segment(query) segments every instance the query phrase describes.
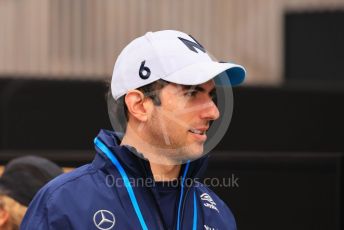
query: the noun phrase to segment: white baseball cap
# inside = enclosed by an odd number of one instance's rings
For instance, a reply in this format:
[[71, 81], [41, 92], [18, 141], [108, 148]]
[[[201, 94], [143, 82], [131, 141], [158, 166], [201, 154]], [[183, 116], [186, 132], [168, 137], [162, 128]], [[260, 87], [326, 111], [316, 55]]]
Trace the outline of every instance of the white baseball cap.
[[115, 101], [130, 91], [151, 83], [160, 79], [170, 82], [183, 85], [198, 85], [206, 82], [212, 79], [221, 73], [226, 72], [224, 76], [228, 76], [232, 86], [237, 85], [243, 82], [246, 74], [244, 67], [236, 64], [219, 62], [215, 61], [207, 52], [202, 45], [189, 35], [179, 31], [171, 30], [163, 30], [165, 31], [148, 32], [143, 36], [136, 38], [123, 49], [116, 61], [113, 72], [111, 84], [111, 91]]

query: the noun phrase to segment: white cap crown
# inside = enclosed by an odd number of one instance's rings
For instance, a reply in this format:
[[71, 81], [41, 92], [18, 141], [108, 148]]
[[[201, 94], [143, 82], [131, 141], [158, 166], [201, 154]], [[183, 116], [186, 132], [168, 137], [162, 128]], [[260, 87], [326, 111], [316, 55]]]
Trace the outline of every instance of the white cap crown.
[[179, 84], [190, 85], [195, 85], [203, 83], [213, 78], [217, 75], [232, 68], [238, 68], [240, 71], [235, 71], [230, 75], [238, 75], [229, 77], [239, 77], [240, 84], [245, 76], [245, 69], [241, 66], [230, 63], [220, 63], [213, 61], [206, 51], [203, 46], [190, 36], [180, 31], [168, 30], [155, 32], [147, 32], [144, 36], [137, 38], [127, 45], [119, 55], [115, 64], [112, 77], [111, 88], [112, 94], [115, 100], [126, 94], [130, 90], [138, 88], [151, 83], [160, 79]]

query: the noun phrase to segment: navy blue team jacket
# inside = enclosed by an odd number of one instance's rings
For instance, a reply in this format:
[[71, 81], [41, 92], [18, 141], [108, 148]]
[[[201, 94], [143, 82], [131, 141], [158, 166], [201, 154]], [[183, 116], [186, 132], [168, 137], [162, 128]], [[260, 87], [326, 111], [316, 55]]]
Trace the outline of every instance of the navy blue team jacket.
[[117, 229], [121, 230], [144, 229], [157, 230], [166, 229], [161, 210], [175, 212], [175, 230], [193, 230], [197, 229], [212, 230], [236, 230], [236, 225], [233, 215], [224, 202], [212, 191], [194, 178], [199, 178], [207, 166], [207, 156], [192, 162], [188, 162], [182, 166], [179, 193], [177, 203], [169, 206], [160, 207], [153, 190], [144, 179], [153, 178], [148, 162], [137, 156], [133, 148], [118, 145], [118, 139], [115, 133], [103, 129], [95, 140], [95, 145], [97, 153], [92, 163], [83, 166], [69, 173], [60, 176], [51, 181], [39, 191], [30, 205], [21, 225], [20, 229], [25, 230], [57, 229], [61, 230], [74, 229], [99, 229], [104, 230]]

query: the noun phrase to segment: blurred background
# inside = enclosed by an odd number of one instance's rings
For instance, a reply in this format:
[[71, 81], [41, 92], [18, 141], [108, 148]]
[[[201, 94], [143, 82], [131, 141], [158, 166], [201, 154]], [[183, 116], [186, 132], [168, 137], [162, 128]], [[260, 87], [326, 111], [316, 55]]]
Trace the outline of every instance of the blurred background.
[[342, 213], [344, 128], [344, 0], [173, 0], [98, 0], [0, 0], [0, 166], [15, 157], [29, 154], [47, 157], [65, 167], [76, 167], [92, 160], [94, 154], [93, 139], [101, 128], [112, 129], [108, 118], [105, 97], [107, 87], [105, 82], [109, 80], [117, 56], [127, 43], [148, 31], [167, 29], [181, 30], [193, 36], [220, 60], [236, 62], [245, 66], [248, 73], [245, 85], [234, 89], [234, 112], [231, 125], [223, 140], [214, 150], [207, 175], [211, 177], [226, 178], [234, 175], [239, 178], [239, 188], [213, 188], [229, 205], [235, 215], [239, 230], [252, 229], [343, 229]]

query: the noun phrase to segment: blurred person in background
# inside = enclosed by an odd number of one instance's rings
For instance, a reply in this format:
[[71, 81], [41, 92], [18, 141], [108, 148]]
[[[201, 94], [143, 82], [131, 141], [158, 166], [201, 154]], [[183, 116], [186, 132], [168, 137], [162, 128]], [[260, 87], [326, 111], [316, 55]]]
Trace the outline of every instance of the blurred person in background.
[[0, 178], [0, 230], [12, 230], [19, 229], [20, 224], [26, 211], [27, 207], [39, 189], [48, 182], [55, 177], [62, 174], [62, 169], [54, 163], [44, 158], [35, 156], [24, 156], [12, 160], [5, 166], [5, 170]]

